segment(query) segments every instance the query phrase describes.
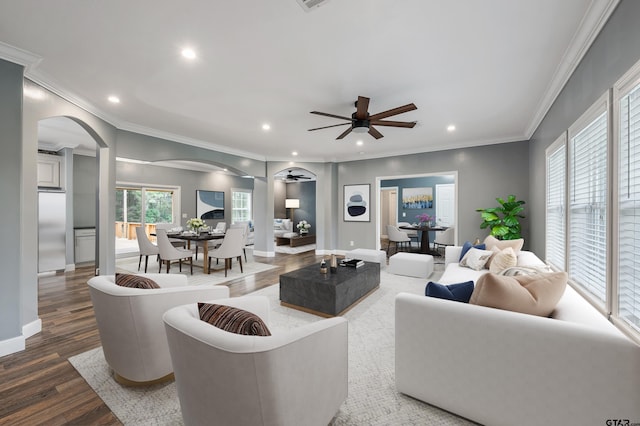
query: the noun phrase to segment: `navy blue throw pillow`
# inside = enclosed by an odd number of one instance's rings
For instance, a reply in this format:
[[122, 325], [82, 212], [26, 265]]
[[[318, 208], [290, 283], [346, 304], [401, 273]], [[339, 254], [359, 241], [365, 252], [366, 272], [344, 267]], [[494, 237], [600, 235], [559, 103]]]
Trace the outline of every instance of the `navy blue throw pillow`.
[[461, 253], [459, 258], [459, 262], [464, 256], [472, 247], [477, 249], [484, 250], [486, 249], [486, 245], [484, 243], [480, 244], [474, 246], [471, 242], [468, 241], [463, 244]]
[[474, 289], [474, 285], [473, 281], [466, 281], [468, 282], [446, 285], [433, 282], [428, 283], [425, 289], [425, 295], [427, 296], [456, 301], [468, 303]]

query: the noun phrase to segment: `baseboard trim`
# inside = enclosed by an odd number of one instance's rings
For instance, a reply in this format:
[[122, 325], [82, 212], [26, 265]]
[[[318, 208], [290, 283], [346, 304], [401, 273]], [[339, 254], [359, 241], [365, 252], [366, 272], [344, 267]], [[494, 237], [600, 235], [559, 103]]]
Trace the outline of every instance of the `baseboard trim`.
[[7, 339], [0, 342], [0, 357], [22, 351], [24, 351], [26, 347], [25, 336], [18, 336], [18, 337]]
[[254, 251], [254, 256], [269, 257], [275, 257], [275, 252], [273, 251], [265, 251], [255, 250], [254, 248], [253, 253]]
[[42, 331], [42, 322], [39, 318], [27, 324], [23, 325], [22, 330], [23, 337], [26, 339]]

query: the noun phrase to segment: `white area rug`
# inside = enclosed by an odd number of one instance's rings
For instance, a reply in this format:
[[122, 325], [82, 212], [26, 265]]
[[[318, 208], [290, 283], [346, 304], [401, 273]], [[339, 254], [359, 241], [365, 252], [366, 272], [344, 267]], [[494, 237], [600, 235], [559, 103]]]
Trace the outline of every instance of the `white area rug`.
[[285, 245], [275, 246], [275, 253], [296, 254], [311, 251], [316, 249], [316, 244], [302, 245], [304, 246], [292, 247]]
[[[190, 285], [209, 284], [218, 284], [238, 278], [244, 277], [275, 268], [276, 266], [253, 261], [252, 253], [248, 251], [247, 256], [248, 262], [243, 261], [243, 268], [244, 272], [241, 273], [238, 263], [234, 260], [232, 269], [227, 271], [227, 277], [225, 277], [224, 270], [224, 260], [221, 260], [219, 264], [212, 263], [212, 269], [210, 274], [204, 274], [202, 267], [202, 254], [200, 254], [200, 260], [194, 261], [193, 276], [189, 271], [189, 264], [183, 262], [182, 268], [182, 272], [179, 272], [179, 264], [171, 264], [170, 274], [182, 274], [187, 276]], [[138, 256], [116, 259], [116, 267], [134, 273], [144, 273], [144, 258], [142, 259], [141, 270], [138, 271]], [[158, 273], [158, 263], [150, 257], [147, 271], [147, 273]], [[166, 273], [166, 266], [163, 266], [162, 273]]]
[[[380, 288], [344, 315], [349, 321], [349, 386], [348, 397], [334, 419], [333, 425], [462, 425], [473, 424], [452, 414], [396, 392], [394, 374], [394, 297], [399, 292], [423, 293], [427, 280], [392, 275], [382, 271]], [[164, 384], [142, 389], [121, 388], [112, 378], [100, 347], [68, 359], [120, 420], [126, 425], [148, 424], [163, 425], [181, 425], [182, 421], [179, 404], [174, 383]], [[268, 296], [273, 310], [269, 324], [272, 331], [294, 328], [301, 324], [322, 320], [317, 316], [279, 306], [279, 288], [277, 284], [253, 293]], [[429, 279], [437, 280], [439, 272]]]

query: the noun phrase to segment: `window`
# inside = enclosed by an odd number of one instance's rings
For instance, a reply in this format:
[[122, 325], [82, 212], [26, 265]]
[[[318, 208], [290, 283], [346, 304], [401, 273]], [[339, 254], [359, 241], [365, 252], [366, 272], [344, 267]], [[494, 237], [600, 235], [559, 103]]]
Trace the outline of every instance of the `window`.
[[565, 270], [565, 254], [566, 250], [565, 243], [565, 224], [566, 220], [565, 213], [566, 173], [566, 134], [563, 134], [556, 142], [547, 149], [546, 158], [546, 260], [556, 268], [561, 270]]
[[620, 94], [617, 104], [619, 115], [617, 134], [618, 152], [618, 262], [617, 286], [618, 292], [618, 316], [623, 322], [640, 331], [640, 254], [638, 250], [640, 246], [640, 83], [627, 90], [623, 90]]
[[568, 269], [571, 279], [593, 296], [604, 305], [606, 301], [607, 285], [607, 210], [608, 184], [607, 180], [608, 128], [608, 92], [569, 129], [568, 182]]
[[232, 198], [232, 223], [235, 223], [243, 221], [248, 221], [252, 220], [252, 190], [246, 189], [235, 189], [231, 188]]

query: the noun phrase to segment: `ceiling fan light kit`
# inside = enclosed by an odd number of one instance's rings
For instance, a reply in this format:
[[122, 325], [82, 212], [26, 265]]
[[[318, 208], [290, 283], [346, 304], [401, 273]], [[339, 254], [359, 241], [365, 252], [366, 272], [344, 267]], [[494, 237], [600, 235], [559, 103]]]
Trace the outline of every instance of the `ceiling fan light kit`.
[[371, 126], [384, 126], [395, 127], [412, 128], [416, 125], [416, 121], [410, 122], [383, 120], [385, 118], [411, 111], [418, 109], [413, 103], [372, 115], [369, 114], [368, 107], [370, 99], [366, 97], [358, 96], [358, 100], [355, 102], [356, 112], [353, 113], [351, 118], [317, 111], [310, 111], [313, 114], [330, 117], [349, 121], [345, 123], [309, 129], [307, 130], [312, 131], [346, 125], [350, 125], [350, 127], [335, 139], [342, 139], [353, 131], [355, 133], [368, 133], [376, 139], [384, 137], [379, 131]]

